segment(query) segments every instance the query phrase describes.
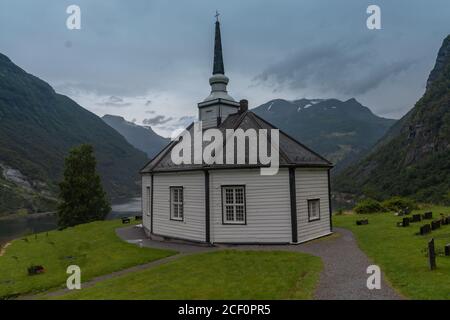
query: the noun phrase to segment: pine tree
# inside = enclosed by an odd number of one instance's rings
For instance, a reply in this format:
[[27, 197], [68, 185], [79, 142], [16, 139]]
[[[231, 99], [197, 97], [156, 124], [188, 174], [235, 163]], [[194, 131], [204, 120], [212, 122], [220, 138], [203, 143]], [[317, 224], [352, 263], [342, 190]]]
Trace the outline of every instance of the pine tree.
[[58, 225], [62, 228], [68, 227], [97, 220], [103, 220], [110, 211], [111, 208], [101, 184], [100, 176], [96, 173], [96, 160], [93, 151], [93, 147], [87, 144], [83, 144], [70, 150], [69, 154], [65, 160], [64, 176], [63, 181], [59, 184], [60, 190], [59, 197], [61, 202], [58, 208]]

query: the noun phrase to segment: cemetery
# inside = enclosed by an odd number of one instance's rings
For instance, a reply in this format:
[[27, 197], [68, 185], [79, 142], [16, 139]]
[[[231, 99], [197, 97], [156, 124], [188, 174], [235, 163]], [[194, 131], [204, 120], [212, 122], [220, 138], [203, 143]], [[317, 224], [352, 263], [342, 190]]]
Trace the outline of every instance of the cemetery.
[[[413, 210], [408, 214], [400, 214], [393, 212], [362, 214], [345, 214], [333, 216], [333, 226], [349, 229], [353, 232], [361, 249], [381, 268], [392, 285], [407, 298], [414, 299], [449, 299], [450, 277], [450, 207], [432, 206], [423, 209]], [[365, 220], [370, 220], [370, 224], [364, 225], [360, 223]]]

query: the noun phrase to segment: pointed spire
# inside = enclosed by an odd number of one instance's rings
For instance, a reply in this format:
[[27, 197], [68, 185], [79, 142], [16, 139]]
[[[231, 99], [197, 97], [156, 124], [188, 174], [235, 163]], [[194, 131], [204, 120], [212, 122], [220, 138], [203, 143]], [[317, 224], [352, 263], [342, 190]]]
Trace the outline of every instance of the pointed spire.
[[216, 10], [215, 35], [214, 57], [213, 70], [213, 75], [218, 74], [225, 74], [224, 69], [223, 57], [222, 52], [221, 36], [220, 29], [219, 14]]
[[221, 100], [227, 100], [230, 104], [230, 102], [235, 103], [238, 108], [239, 104], [227, 93], [227, 87], [229, 79], [224, 73], [224, 66], [222, 53], [222, 49], [220, 27], [220, 23], [218, 19], [219, 14], [216, 11], [215, 34], [214, 59], [213, 68], [213, 73], [209, 80], [211, 87], [211, 94], [202, 102]]

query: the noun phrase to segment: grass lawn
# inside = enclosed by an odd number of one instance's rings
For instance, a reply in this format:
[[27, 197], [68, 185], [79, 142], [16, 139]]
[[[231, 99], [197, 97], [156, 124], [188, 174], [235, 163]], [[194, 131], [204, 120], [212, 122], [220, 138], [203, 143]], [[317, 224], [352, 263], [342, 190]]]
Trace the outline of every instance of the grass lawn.
[[[34, 235], [15, 240], [7, 247], [4, 255], [0, 257], [0, 297], [41, 291], [65, 285], [67, 277], [66, 268], [70, 265], [78, 265], [81, 269], [82, 282], [99, 275], [110, 273], [125, 268], [159, 259], [176, 253], [171, 251], [141, 248], [133, 244], [128, 244], [116, 236], [115, 229], [123, 225], [120, 220], [110, 220], [90, 223], [81, 225], [61, 231], [53, 231], [39, 234], [35, 237]], [[42, 265], [47, 271], [42, 274], [29, 276], [26, 269], [31, 265]]]
[[213, 252], [191, 255], [157, 267], [101, 282], [92, 287], [72, 292], [59, 298], [64, 299], [311, 299], [322, 268], [321, 259], [310, 255], [284, 251], [248, 251], [223, 250]]
[[[435, 236], [436, 250], [443, 250], [445, 244], [450, 243], [450, 225], [446, 225], [426, 236], [414, 235], [419, 231], [419, 227], [432, 220], [427, 220], [411, 224], [409, 227], [401, 228], [396, 226], [396, 222], [401, 221], [402, 217], [397, 217], [390, 213], [381, 214], [353, 215], [341, 215], [333, 217], [335, 226], [347, 228], [353, 231], [358, 241], [360, 248], [379, 265], [393, 286], [405, 296], [412, 299], [450, 299], [450, 257], [437, 256], [437, 269], [433, 271], [429, 270], [427, 258], [424, 251], [429, 240]], [[423, 210], [418, 210], [414, 213], [429, 211], [433, 211], [433, 218], [438, 218], [440, 213], [450, 214], [450, 207], [431, 207]], [[355, 220], [369, 218], [369, 225], [356, 226]]]

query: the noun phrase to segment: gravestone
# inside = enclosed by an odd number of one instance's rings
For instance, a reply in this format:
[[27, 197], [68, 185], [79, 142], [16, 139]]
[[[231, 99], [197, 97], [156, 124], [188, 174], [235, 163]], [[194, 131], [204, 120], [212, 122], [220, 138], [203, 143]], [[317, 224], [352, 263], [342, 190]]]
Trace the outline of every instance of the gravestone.
[[441, 221], [439, 220], [435, 220], [431, 222], [431, 230], [436, 230], [440, 228], [441, 226]]
[[131, 220], [129, 219], [131, 218], [126, 217], [122, 217], [124, 218], [121, 218], [123, 224], [129, 224]]
[[404, 218], [403, 218], [401, 222], [397, 222], [397, 226], [400, 227], [408, 227], [410, 223], [410, 219], [406, 217]]
[[45, 270], [43, 266], [39, 265], [33, 265], [29, 267], [28, 268], [28, 275], [37, 275], [45, 272]]
[[442, 226], [443, 225], [448, 225], [449, 223], [449, 219], [450, 221], [449, 217], [443, 217], [441, 221]]
[[421, 215], [419, 214], [414, 214], [412, 217], [411, 222], [420, 222], [421, 220]]
[[430, 270], [432, 270], [436, 269], [436, 256], [435, 251], [434, 240], [433, 238], [429, 241], [428, 246], [428, 252], [429, 264]]
[[445, 248], [444, 252], [445, 250], [445, 256], [450, 256], [450, 244], [446, 244], [444, 250]]
[[424, 235], [427, 234], [431, 232], [431, 228], [430, 224], [425, 224], [427, 225], [422, 225], [424, 226], [420, 227], [420, 235]]
[[356, 221], [356, 225], [367, 225], [369, 223], [368, 219], [364, 219], [362, 220], [358, 220]]
[[407, 218], [403, 218], [402, 225], [404, 227], [408, 227], [410, 223], [410, 219], [406, 217]]
[[434, 218], [432, 216], [432, 212], [425, 212], [423, 215], [423, 219], [430, 219]]

